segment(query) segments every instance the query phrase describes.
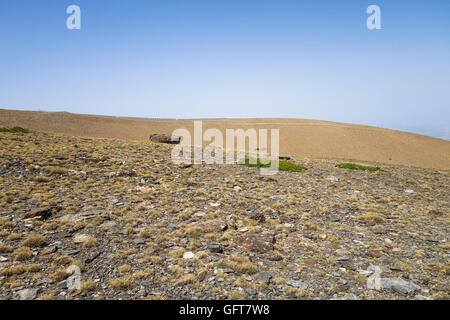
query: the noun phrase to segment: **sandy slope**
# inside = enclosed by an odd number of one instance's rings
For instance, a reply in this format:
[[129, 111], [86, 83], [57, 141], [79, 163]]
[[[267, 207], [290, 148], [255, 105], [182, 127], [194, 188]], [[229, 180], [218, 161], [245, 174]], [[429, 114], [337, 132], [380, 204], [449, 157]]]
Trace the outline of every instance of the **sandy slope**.
[[[218, 120], [203, 120], [203, 129], [217, 128], [225, 132], [225, 128], [276, 128], [280, 129], [280, 153], [289, 155], [295, 158], [334, 158], [415, 166], [449, 170], [450, 166], [450, 141], [409, 133], [373, 127], [314, 120], [296, 119], [222, 119]], [[177, 128], [185, 128], [191, 130], [194, 122], [190, 120], [156, 120], [72, 114], [64, 112], [53, 113], [28, 111], [16, 111], [0, 109], [0, 126], [11, 126], [18, 125], [33, 130], [79, 136], [114, 138], [130, 140], [146, 140], [151, 133], [170, 133]]]

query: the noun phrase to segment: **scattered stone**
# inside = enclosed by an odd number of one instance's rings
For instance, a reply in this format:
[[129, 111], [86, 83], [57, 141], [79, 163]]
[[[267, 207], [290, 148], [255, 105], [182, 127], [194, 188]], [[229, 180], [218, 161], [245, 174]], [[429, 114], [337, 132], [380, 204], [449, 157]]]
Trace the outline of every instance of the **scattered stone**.
[[208, 246], [208, 250], [213, 253], [221, 253], [223, 252], [223, 248], [221, 244], [211, 244]]
[[184, 259], [196, 259], [198, 258], [197, 255], [190, 251], [188, 251], [184, 253], [183, 256]]
[[67, 289], [70, 290], [79, 290], [81, 285], [80, 267], [79, 269], [79, 267], [75, 265], [71, 265], [66, 269], [66, 273], [73, 274], [66, 279]]
[[326, 179], [332, 182], [336, 182], [340, 180], [336, 177], [334, 176], [328, 176]]
[[33, 218], [37, 218], [40, 220], [46, 220], [52, 216], [53, 215], [58, 213], [61, 209], [61, 207], [55, 206], [50, 206], [52, 207], [47, 207], [36, 209], [33, 210], [25, 214], [24, 217], [26, 219]]
[[88, 257], [83, 261], [87, 264], [88, 264], [92, 262], [101, 255], [101, 251], [96, 251], [98, 252], [93, 252], [89, 253]]
[[429, 297], [421, 295], [415, 295], [413, 298], [413, 300], [434, 300]]
[[347, 256], [341, 256], [337, 258], [338, 263], [339, 262], [348, 261], [351, 259]]
[[415, 284], [413, 282], [400, 279], [394, 279], [387, 277], [381, 277], [382, 270], [379, 266], [375, 266], [371, 265], [368, 269], [368, 271], [373, 271], [373, 273], [367, 280], [366, 285], [368, 289], [375, 290], [383, 290], [381, 289], [392, 290], [396, 292], [407, 295], [414, 292], [420, 288]]
[[73, 242], [76, 243], [81, 243], [90, 237], [89, 235], [85, 234], [75, 234], [73, 237]]
[[394, 291], [406, 295], [410, 295], [408, 294], [413, 293], [419, 289], [417, 285], [410, 281], [407, 281], [399, 279], [390, 279], [390, 285]]
[[57, 252], [58, 248], [56, 245], [53, 245], [48, 247], [44, 250], [43, 250], [42, 254], [46, 255], [51, 254]]
[[300, 281], [294, 280], [290, 280], [286, 281], [286, 283], [287, 285], [295, 287], [301, 289], [305, 289], [309, 286], [305, 283]]
[[345, 294], [342, 298], [341, 296], [341, 300], [360, 300], [360, 298], [358, 298], [355, 294], [351, 293], [349, 293]]
[[194, 216], [197, 217], [202, 217], [206, 215], [206, 213], [202, 211], [201, 211], [194, 213]]
[[410, 194], [415, 194], [415, 191], [410, 189], [407, 189], [403, 192]]
[[269, 272], [257, 272], [253, 277], [253, 278], [255, 282], [260, 284], [264, 283], [265, 284], [269, 284], [270, 281], [272, 277], [272, 274]]
[[18, 291], [15, 293], [15, 297], [16, 299], [25, 300], [32, 300], [36, 298], [38, 291], [38, 289], [25, 289]]
[[169, 144], [180, 144], [181, 139], [179, 138], [181, 137], [177, 137], [167, 134], [152, 134], [149, 139], [153, 142]]

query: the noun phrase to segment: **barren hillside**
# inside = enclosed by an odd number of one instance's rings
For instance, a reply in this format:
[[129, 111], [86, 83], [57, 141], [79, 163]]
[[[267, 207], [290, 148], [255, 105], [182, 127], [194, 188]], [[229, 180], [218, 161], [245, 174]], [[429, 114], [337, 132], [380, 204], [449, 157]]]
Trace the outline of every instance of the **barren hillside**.
[[[280, 129], [280, 152], [294, 158], [329, 159], [345, 159], [441, 169], [450, 170], [450, 141], [409, 133], [373, 127], [313, 120], [293, 119], [223, 119], [221, 120], [203, 120], [204, 130], [210, 128], [217, 128], [225, 132], [225, 128], [244, 128], [276, 128]], [[0, 126], [11, 126], [18, 125], [36, 131], [48, 132], [76, 136], [110, 138], [116, 138], [128, 140], [147, 140], [149, 135], [153, 133], [170, 133], [177, 128], [185, 128], [192, 131], [193, 121], [187, 120], [155, 120], [71, 114], [66, 112], [58, 113], [0, 110]]]
[[[260, 176], [258, 169], [239, 165], [194, 165], [190, 167], [177, 167], [170, 159], [171, 146], [144, 141], [72, 137], [43, 133], [0, 133], [0, 299], [373, 299], [449, 299], [449, 174], [435, 170], [384, 165], [380, 171], [371, 172], [337, 168], [334, 160], [304, 160], [297, 162], [308, 169], [300, 172], [282, 172], [270, 177]], [[130, 121], [148, 125], [156, 122], [118, 119], [125, 133]], [[75, 285], [78, 269], [80, 286]], [[25, 126], [35, 129], [29, 119]], [[342, 124], [338, 129], [347, 132]]]

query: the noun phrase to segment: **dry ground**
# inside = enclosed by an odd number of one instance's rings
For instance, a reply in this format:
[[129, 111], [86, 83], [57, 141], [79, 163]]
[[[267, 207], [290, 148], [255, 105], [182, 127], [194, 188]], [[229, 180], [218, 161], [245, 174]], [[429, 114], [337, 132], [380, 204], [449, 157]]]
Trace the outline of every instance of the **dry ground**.
[[[203, 120], [204, 130], [211, 128], [218, 128], [224, 133], [226, 128], [256, 128], [280, 128], [280, 153], [296, 157], [307, 157], [313, 159], [336, 158], [353, 160], [374, 161], [381, 163], [394, 164], [427, 168], [450, 169], [450, 141], [398, 131], [366, 126], [312, 120], [294, 119], [222, 119], [220, 120]], [[63, 112], [59, 113], [0, 110], [0, 126], [13, 126], [17, 125], [31, 130], [75, 136], [110, 138], [116, 138], [128, 140], [147, 140], [151, 133], [169, 133], [178, 128], [185, 128], [192, 131], [193, 122], [188, 120], [157, 120], [81, 115]]]
[[[385, 171], [369, 172], [336, 168], [336, 160], [312, 160], [294, 156], [295, 162], [309, 168], [301, 173], [281, 172], [271, 178], [260, 176], [258, 169], [235, 165], [197, 165], [181, 169], [170, 161], [170, 146], [141, 141], [73, 137], [43, 133], [20, 134], [0, 133], [0, 299], [63, 299], [241, 299], [449, 299], [449, 171], [383, 165]], [[81, 268], [81, 290], [73, 289], [69, 280], [74, 265]], [[444, 145], [440, 140], [399, 133], [399, 138], [424, 140]], [[126, 125], [117, 131], [128, 132]], [[29, 121], [26, 127], [36, 129]], [[49, 207], [48, 211], [35, 209]]]

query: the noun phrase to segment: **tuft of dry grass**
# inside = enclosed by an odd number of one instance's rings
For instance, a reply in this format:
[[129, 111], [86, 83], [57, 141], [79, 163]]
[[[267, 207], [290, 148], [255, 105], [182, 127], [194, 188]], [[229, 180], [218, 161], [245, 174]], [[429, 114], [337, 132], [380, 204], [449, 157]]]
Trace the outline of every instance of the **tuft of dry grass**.
[[23, 243], [22, 244], [27, 247], [33, 248], [42, 246], [46, 241], [46, 237], [40, 234], [35, 233], [30, 235], [29, 235], [27, 239], [23, 241]]
[[52, 274], [52, 278], [56, 281], [59, 282], [64, 280], [70, 276], [71, 274], [66, 271], [66, 269], [58, 269]]
[[230, 293], [229, 298], [232, 300], [245, 300], [246, 298], [246, 294], [241, 290], [232, 290]]
[[95, 285], [94, 281], [90, 280], [85, 281], [81, 282], [80, 287], [80, 291], [83, 292], [88, 292], [93, 290], [95, 286]]
[[112, 279], [110, 282], [110, 287], [117, 290], [124, 289], [130, 289], [134, 288], [136, 284], [134, 279], [132, 275], [124, 275], [124, 276]]
[[5, 244], [1, 244], [0, 242], [0, 253], [9, 253], [13, 251], [13, 247]]
[[32, 257], [33, 255], [32, 251], [27, 247], [21, 247], [14, 252], [14, 256], [15, 260], [19, 261], [23, 261], [28, 259]]
[[230, 268], [239, 273], [252, 274], [256, 273], [258, 270], [257, 266], [251, 262], [251, 260], [246, 256], [241, 255], [237, 254], [233, 254], [228, 261], [225, 261], [225, 265]]
[[121, 273], [127, 273], [131, 271], [131, 266], [127, 264], [123, 264], [125, 265], [122, 265], [118, 267], [118, 271]]
[[21, 274], [27, 271], [25, 267], [22, 265], [15, 265], [17, 266], [12, 266], [8, 268], [3, 269], [0, 273], [2, 275], [6, 276], [10, 276], [14, 275]]
[[193, 283], [196, 281], [196, 277], [194, 275], [190, 274], [187, 274], [183, 276], [175, 283], [178, 285], [184, 285], [188, 284]]
[[369, 212], [365, 214], [356, 218], [358, 219], [356, 220], [360, 221], [367, 222], [365, 223], [379, 224], [384, 222], [384, 218], [378, 215], [377, 213], [373, 212]]
[[97, 246], [99, 242], [98, 241], [95, 237], [89, 237], [83, 241], [82, 245], [86, 248], [91, 248]]

